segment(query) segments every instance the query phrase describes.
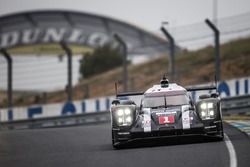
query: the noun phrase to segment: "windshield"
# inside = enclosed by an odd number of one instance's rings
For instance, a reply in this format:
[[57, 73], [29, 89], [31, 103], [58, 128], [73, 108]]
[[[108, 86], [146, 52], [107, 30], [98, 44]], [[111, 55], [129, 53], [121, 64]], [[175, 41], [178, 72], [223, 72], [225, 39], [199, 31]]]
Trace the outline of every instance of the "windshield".
[[182, 105], [189, 104], [189, 99], [187, 95], [183, 94], [184, 95], [179, 95], [167, 96], [149, 97], [145, 97], [142, 102], [143, 107], [148, 108], [152, 108], [165, 107], [171, 106]]

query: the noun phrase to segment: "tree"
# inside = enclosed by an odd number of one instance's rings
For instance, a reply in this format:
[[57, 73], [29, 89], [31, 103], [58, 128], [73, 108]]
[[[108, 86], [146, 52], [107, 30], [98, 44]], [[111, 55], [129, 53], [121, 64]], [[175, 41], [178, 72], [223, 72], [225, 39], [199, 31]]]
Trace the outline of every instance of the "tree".
[[87, 78], [100, 73], [110, 70], [121, 65], [122, 65], [122, 56], [117, 48], [112, 48], [110, 44], [106, 44], [102, 46], [95, 49], [94, 52], [85, 54], [80, 61], [80, 72], [83, 78]]

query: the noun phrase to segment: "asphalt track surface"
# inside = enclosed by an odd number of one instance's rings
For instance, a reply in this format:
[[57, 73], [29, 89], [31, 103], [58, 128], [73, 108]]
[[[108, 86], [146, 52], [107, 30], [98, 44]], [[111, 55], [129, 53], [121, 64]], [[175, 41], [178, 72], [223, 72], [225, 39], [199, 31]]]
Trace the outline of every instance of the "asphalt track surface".
[[[129, 144], [126, 149], [114, 150], [111, 145], [111, 139], [110, 124], [103, 124], [83, 126], [45, 129], [22, 130], [0, 131], [0, 167], [90, 167], [114, 167], [151, 167], [162, 166], [169, 167], [173, 166], [198, 167], [205, 166], [222, 167], [226, 167], [230, 166], [230, 156], [228, 148], [225, 141], [216, 142], [216, 141], [211, 142], [202, 138], [173, 138], [165, 140], [157, 140], [144, 142], [140, 141]], [[250, 139], [246, 135], [225, 123], [224, 130], [234, 147], [236, 155], [238, 167], [250, 166]]]

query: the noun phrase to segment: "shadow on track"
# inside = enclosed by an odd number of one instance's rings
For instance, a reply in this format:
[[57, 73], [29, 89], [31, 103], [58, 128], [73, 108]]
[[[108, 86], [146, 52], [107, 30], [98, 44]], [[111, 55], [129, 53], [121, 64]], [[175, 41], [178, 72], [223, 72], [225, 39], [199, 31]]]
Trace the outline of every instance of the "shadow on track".
[[[187, 136], [189, 137], [174, 137], [155, 139], [149, 139], [137, 140], [126, 143], [121, 145], [118, 150], [121, 149], [133, 149], [146, 147], [150, 147], [169, 146], [181, 145], [190, 144], [195, 144], [213, 142], [219, 142], [217, 138], [204, 136], [191, 136], [193, 137]], [[116, 150], [115, 147], [114, 150]]]

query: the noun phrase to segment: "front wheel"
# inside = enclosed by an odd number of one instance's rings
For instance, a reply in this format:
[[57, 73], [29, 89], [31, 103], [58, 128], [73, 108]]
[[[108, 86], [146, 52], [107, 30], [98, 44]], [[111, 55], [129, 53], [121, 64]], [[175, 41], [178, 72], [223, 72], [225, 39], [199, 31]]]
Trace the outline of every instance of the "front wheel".
[[218, 135], [217, 140], [220, 141], [224, 140], [224, 135], [223, 124], [221, 121], [220, 127], [220, 131]]
[[113, 130], [112, 131], [112, 144], [113, 148], [118, 149], [120, 148], [120, 145], [115, 136]]
[[221, 121], [221, 129], [220, 140], [223, 140], [224, 138], [224, 134], [223, 123]]

